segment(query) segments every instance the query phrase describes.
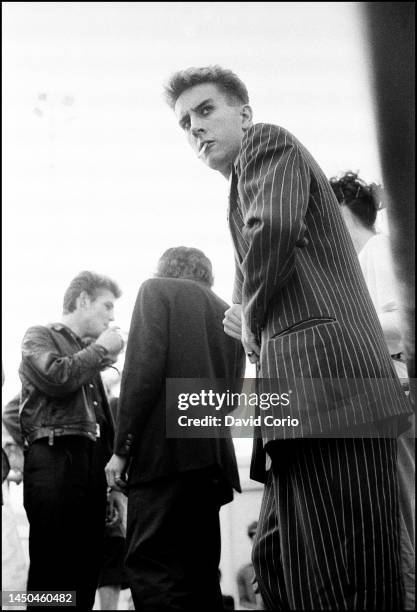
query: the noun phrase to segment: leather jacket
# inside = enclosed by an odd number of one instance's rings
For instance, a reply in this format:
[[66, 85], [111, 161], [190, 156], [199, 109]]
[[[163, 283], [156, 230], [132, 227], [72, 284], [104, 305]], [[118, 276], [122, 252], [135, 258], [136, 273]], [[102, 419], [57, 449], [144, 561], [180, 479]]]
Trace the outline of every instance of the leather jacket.
[[97, 425], [94, 404], [94, 386], [101, 395], [102, 408], [113, 435], [113, 420], [99, 372], [109, 364], [106, 349], [100, 345], [93, 343], [85, 347], [80, 339], [67, 327], [59, 322], [48, 326], [36, 326], [29, 328], [24, 337], [22, 345], [22, 359], [19, 370], [22, 386], [20, 409], [20, 422], [25, 444], [29, 444], [38, 439], [47, 437], [51, 446], [55, 436], [70, 435], [86, 436], [95, 442], [97, 435]]

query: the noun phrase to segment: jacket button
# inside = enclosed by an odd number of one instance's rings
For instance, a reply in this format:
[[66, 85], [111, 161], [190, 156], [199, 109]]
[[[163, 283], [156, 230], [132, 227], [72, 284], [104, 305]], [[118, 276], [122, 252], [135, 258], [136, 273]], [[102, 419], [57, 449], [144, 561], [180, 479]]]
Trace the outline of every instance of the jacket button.
[[93, 401], [93, 405], [96, 406], [98, 405], [98, 402], [97, 401]]

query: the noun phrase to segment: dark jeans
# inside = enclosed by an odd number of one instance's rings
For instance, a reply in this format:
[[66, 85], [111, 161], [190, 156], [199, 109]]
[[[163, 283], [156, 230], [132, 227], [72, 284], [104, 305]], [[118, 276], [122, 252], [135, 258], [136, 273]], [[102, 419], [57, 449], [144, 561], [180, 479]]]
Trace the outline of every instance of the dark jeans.
[[223, 609], [218, 570], [220, 557], [219, 493], [208, 470], [201, 469], [175, 475], [132, 487], [128, 494], [127, 531], [126, 537], [127, 553], [125, 564], [135, 609], [144, 612], [172, 612], [202, 610], [218, 611]]
[[101, 566], [106, 507], [106, 483], [104, 471], [104, 457], [100, 443], [78, 436], [62, 436], [55, 438], [53, 446], [49, 446], [47, 438], [36, 441], [26, 450], [24, 469], [24, 504], [30, 525], [29, 542], [30, 564], [27, 589], [39, 591], [76, 591], [77, 609], [92, 610]]

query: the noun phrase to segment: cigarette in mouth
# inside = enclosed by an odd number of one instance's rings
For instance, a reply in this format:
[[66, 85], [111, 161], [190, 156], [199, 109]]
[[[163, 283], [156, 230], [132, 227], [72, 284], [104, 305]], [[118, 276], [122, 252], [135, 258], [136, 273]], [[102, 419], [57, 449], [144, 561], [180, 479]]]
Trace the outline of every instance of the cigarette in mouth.
[[198, 154], [198, 158], [202, 157], [202, 156], [204, 153], [208, 145], [207, 141], [202, 147], [199, 152]]

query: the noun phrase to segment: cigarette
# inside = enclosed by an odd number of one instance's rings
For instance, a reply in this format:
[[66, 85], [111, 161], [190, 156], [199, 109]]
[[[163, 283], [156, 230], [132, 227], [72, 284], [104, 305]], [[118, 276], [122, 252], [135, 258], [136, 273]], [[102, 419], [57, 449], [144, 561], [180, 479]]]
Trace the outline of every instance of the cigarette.
[[207, 141], [200, 150], [200, 152], [198, 154], [198, 158], [202, 157], [202, 156], [204, 153], [208, 145]]

